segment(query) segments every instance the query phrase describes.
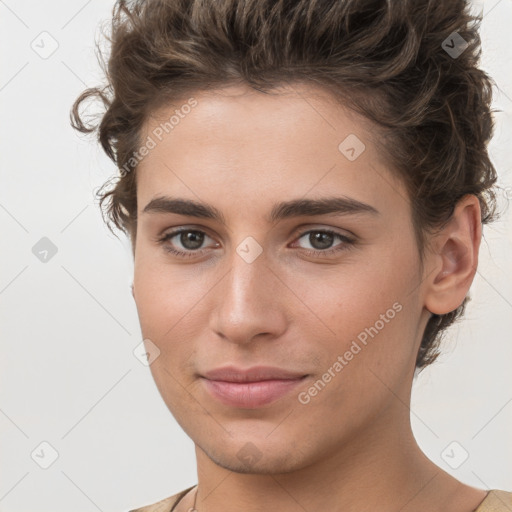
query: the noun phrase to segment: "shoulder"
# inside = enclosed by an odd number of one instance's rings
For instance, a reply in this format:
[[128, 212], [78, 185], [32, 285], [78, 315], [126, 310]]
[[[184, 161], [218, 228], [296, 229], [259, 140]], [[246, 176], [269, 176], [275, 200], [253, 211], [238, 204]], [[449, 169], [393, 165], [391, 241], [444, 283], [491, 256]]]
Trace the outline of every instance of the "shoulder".
[[512, 512], [512, 492], [505, 491], [503, 490], [493, 489], [489, 491], [486, 497], [483, 501], [474, 512]]
[[134, 509], [133, 509], [128, 512], [169, 512], [172, 510], [173, 506], [177, 504], [181, 499], [186, 494], [196, 486], [194, 485], [180, 492], [168, 497], [161, 500], [155, 503]]

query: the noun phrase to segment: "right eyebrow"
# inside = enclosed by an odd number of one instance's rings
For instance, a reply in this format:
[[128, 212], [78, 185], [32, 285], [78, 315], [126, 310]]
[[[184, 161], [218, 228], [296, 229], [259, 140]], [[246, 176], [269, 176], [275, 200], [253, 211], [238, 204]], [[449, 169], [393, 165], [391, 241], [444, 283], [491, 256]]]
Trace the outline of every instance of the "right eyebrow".
[[141, 213], [173, 213], [188, 216], [212, 219], [219, 221], [226, 225], [224, 216], [219, 210], [212, 206], [187, 199], [172, 198], [164, 196], [153, 198], [146, 206]]

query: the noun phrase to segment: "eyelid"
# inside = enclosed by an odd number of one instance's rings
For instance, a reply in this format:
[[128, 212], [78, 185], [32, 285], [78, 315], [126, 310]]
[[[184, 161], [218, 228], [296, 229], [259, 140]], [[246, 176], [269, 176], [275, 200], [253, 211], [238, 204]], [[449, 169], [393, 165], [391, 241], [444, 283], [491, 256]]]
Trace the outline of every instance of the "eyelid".
[[[183, 232], [197, 232], [203, 234], [207, 237], [215, 241], [216, 247], [220, 244], [214, 240], [216, 239], [208, 233], [205, 229], [201, 228], [192, 227], [184, 226], [186, 227], [181, 226], [172, 229], [157, 236], [155, 240], [157, 243], [166, 241], [178, 236]], [[188, 249], [188, 252], [194, 252], [198, 253], [205, 249], [203, 248], [193, 251]]]
[[[316, 258], [322, 258], [340, 255], [354, 247], [357, 241], [357, 237], [352, 234], [348, 235], [340, 233], [335, 229], [328, 227], [310, 227], [306, 229], [303, 225], [303, 230], [293, 235], [295, 243], [306, 235], [312, 232], [320, 232], [329, 234], [339, 239], [341, 243], [325, 249], [310, 249], [299, 247], [308, 256]], [[179, 235], [184, 232], [196, 231], [205, 235], [215, 241], [215, 238], [209, 235], [207, 231], [202, 228], [186, 226], [181, 225], [167, 232], [158, 237], [156, 241], [165, 251], [180, 259], [195, 258], [202, 256], [208, 251], [209, 247], [204, 247], [196, 250], [188, 249], [177, 249], [166, 244], [167, 241]], [[215, 248], [220, 245], [217, 241]]]
[[164, 229], [153, 237], [152, 236], [152, 240], [157, 243], [163, 239], [167, 237], [174, 237], [182, 232], [195, 231], [202, 233], [209, 237], [209, 238], [214, 239], [215, 237], [210, 234], [209, 228], [202, 226], [180, 225]]
[[356, 239], [352, 236], [344, 234], [328, 228], [311, 228], [299, 233], [294, 236], [295, 244], [302, 238], [312, 232], [317, 232], [326, 233], [332, 235], [335, 239], [337, 236], [341, 243], [325, 249], [313, 249], [301, 248], [304, 250], [312, 254], [322, 255], [328, 255], [332, 254], [336, 252], [340, 252], [346, 249], [355, 245]]
[[293, 236], [296, 237], [302, 236], [307, 233], [311, 231], [324, 231], [328, 232], [344, 237], [348, 238], [354, 241], [357, 239], [356, 235], [350, 231], [345, 229], [330, 226], [322, 225], [317, 225], [303, 224], [297, 228], [294, 232]]
[[[303, 224], [295, 229], [292, 235], [294, 239], [299, 238], [312, 231], [322, 231], [331, 233], [354, 241], [357, 237], [351, 232], [347, 230], [343, 230], [346, 232], [338, 232], [337, 229], [329, 226], [321, 225], [312, 225]], [[197, 231], [203, 233], [213, 240], [215, 237], [209, 234], [209, 229], [203, 226], [198, 227], [191, 225], [180, 225], [173, 228], [168, 228], [156, 236], [153, 241], [158, 242], [167, 237], [173, 237], [184, 231]]]

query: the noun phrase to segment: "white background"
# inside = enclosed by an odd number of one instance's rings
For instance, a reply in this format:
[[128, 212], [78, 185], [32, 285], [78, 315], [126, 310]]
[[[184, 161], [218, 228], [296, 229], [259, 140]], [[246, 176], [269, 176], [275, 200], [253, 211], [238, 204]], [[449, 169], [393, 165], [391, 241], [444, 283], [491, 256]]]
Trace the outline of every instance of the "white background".
[[[108, 21], [113, 2], [101, 0], [37, 2], [0, 0], [0, 34], [3, 56], [0, 78], [1, 159], [0, 218], [1, 225], [0, 278], [1, 351], [0, 366], [0, 512], [122, 511], [156, 501], [197, 483], [193, 443], [182, 431], [164, 405], [148, 369], [131, 352], [142, 341], [136, 311], [130, 290], [133, 269], [129, 243], [114, 237], [104, 225], [92, 192], [116, 172], [93, 139], [81, 138], [69, 127], [69, 109], [80, 91], [103, 81], [94, 52], [94, 39], [99, 37], [99, 22]], [[512, 271], [512, 216], [508, 203], [512, 197], [511, 129], [512, 97], [512, 0], [489, 0], [476, 6], [483, 11], [483, 66], [496, 81], [495, 102], [497, 127], [490, 152], [500, 175], [502, 220], [484, 230], [479, 266], [465, 320], [453, 327], [446, 339], [440, 361], [419, 375], [414, 387], [411, 420], [420, 446], [434, 462], [461, 480], [477, 487], [512, 490]], [[47, 263], [40, 262], [31, 249], [42, 237], [48, 237], [59, 251]], [[454, 441], [458, 442], [451, 456], [460, 457], [460, 445], [470, 456], [457, 469], [451, 468], [440, 454]], [[59, 457], [48, 469], [42, 469], [31, 456], [35, 449], [42, 459], [52, 453], [41, 442], [52, 444]], [[46, 59], [31, 48], [43, 38], [47, 52], [54, 39], [59, 47]]]

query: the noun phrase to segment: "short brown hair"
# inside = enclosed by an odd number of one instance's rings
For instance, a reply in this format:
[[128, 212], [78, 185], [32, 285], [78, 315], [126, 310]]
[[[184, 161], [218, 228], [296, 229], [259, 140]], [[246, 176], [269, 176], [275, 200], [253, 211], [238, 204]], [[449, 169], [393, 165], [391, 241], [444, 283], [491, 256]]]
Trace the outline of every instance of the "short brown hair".
[[[497, 177], [487, 151], [493, 128], [491, 105], [493, 81], [478, 66], [481, 51], [478, 31], [481, 18], [470, 13], [468, 3], [462, 0], [219, 0], [118, 0], [113, 8], [108, 65], [102, 63], [107, 81], [106, 85], [85, 90], [75, 101], [71, 114], [71, 124], [84, 134], [98, 130], [98, 139], [106, 153], [123, 171], [113, 184], [109, 181], [97, 192], [102, 210], [108, 217], [107, 224], [129, 234], [134, 247], [137, 221], [136, 168], [131, 157], [140, 146], [141, 130], [150, 113], [167, 103], [199, 91], [236, 84], [244, 84], [266, 93], [286, 83], [306, 82], [326, 90], [342, 103], [376, 124], [382, 149], [393, 171], [406, 184], [412, 207], [412, 219], [422, 265], [427, 235], [442, 227], [450, 218], [458, 201], [468, 193], [477, 196], [480, 202], [482, 225], [496, 218], [496, 196], [493, 190]], [[443, 331], [464, 313], [468, 295], [457, 309], [444, 315], [433, 314], [427, 323], [415, 365], [420, 369], [436, 360]], [[85, 123], [79, 111], [81, 104], [91, 98], [101, 98], [106, 109], [98, 126]]]

